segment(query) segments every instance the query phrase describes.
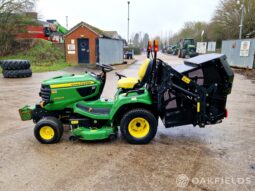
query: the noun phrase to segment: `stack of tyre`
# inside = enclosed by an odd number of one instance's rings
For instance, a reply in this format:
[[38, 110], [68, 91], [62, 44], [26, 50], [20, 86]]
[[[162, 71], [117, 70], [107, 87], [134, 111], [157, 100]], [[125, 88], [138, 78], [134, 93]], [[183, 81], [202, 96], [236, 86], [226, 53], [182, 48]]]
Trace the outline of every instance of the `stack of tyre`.
[[27, 60], [4, 60], [0, 61], [0, 62], [2, 69], [4, 78], [23, 78], [30, 77], [32, 76], [32, 72], [30, 68], [30, 62]]

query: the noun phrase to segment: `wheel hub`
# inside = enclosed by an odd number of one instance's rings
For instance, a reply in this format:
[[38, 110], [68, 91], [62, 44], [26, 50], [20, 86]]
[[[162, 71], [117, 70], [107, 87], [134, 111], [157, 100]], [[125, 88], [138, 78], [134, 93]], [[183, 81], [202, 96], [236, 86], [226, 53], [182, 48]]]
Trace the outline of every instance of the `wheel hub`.
[[40, 129], [40, 133], [39, 131], [41, 137], [46, 140], [51, 140], [54, 136], [54, 131], [52, 127], [48, 126], [44, 126]]
[[149, 122], [145, 119], [140, 117], [136, 118], [135, 118], [130, 121], [128, 126], [128, 130], [131, 136], [135, 137], [136, 138], [142, 138], [146, 136], [149, 132], [150, 128]]

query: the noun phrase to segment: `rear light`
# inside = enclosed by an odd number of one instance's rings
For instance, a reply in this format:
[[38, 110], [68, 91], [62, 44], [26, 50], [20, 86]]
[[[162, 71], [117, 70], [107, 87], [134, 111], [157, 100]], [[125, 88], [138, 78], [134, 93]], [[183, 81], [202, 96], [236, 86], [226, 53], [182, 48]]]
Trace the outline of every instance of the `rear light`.
[[151, 51], [152, 49], [152, 42], [150, 41], [148, 41], [148, 46], [147, 51]]
[[225, 109], [225, 117], [228, 118], [228, 111], [229, 110]]
[[158, 40], [154, 40], [154, 51], [157, 52], [158, 52]]

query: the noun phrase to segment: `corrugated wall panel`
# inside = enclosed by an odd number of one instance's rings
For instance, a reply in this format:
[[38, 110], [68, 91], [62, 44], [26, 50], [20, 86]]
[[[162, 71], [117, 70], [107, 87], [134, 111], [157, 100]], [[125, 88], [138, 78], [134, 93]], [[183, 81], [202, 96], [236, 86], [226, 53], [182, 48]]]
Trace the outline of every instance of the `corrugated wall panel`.
[[[255, 39], [244, 39], [240, 40], [230, 40], [222, 41], [222, 48], [221, 52], [227, 56], [228, 63], [232, 66], [235, 66], [243, 68], [255, 68], [254, 58], [255, 56]], [[240, 52], [241, 42], [247, 40], [251, 41], [250, 42], [249, 56], [240, 56]]]
[[124, 45], [122, 40], [117, 40], [100, 38], [99, 41], [99, 62], [103, 64], [118, 64], [123, 63], [123, 47]]

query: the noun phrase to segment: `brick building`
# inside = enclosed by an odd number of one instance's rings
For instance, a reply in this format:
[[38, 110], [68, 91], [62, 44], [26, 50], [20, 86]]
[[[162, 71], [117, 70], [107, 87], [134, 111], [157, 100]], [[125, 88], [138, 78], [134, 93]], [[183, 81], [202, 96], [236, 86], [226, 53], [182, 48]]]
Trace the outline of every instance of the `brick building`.
[[123, 41], [116, 31], [104, 31], [88, 24], [84, 22], [81, 22], [75, 26], [71, 29], [69, 31], [65, 36], [65, 47], [66, 61], [67, 63], [92, 64], [98, 63], [111, 64], [118, 64], [123, 62]]

